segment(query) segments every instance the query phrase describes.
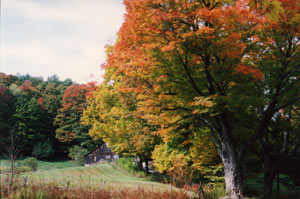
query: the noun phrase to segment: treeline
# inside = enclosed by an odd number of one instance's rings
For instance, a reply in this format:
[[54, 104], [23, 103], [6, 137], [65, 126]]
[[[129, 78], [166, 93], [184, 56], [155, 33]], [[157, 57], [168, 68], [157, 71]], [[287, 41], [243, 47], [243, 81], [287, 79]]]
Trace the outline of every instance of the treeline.
[[171, 175], [176, 180], [190, 180], [194, 178], [216, 180], [209, 176], [216, 176], [223, 172], [227, 194], [232, 198], [243, 198], [244, 179], [248, 173], [263, 173], [263, 190], [265, 198], [271, 198], [273, 182], [277, 174], [284, 173], [292, 178], [294, 185], [299, 186], [300, 172], [300, 140], [299, 112], [300, 102], [300, 69], [299, 64], [300, 56], [299, 1], [266, 1], [262, 4], [252, 1], [173, 1], [131, 0], [124, 1], [127, 12], [124, 22], [118, 34], [117, 43], [107, 48], [107, 61], [103, 66], [105, 70], [105, 81], [88, 100], [88, 106], [83, 115], [83, 122], [91, 126], [90, 135], [104, 140], [118, 153], [137, 155], [145, 161], [152, 159], [158, 171]]
[[80, 85], [75, 83], [70, 79], [61, 82], [56, 75], [52, 76], [45, 81], [41, 78], [37, 77], [32, 77], [28, 75], [22, 76], [7, 75], [0, 72], [0, 131], [1, 151], [4, 153], [11, 144], [13, 137], [14, 145], [18, 146], [19, 155], [24, 157], [33, 156], [38, 158], [67, 157], [70, 150], [77, 146], [90, 150], [97, 145], [88, 135], [88, 126], [80, 124], [80, 117], [86, 105], [86, 96], [95, 89], [95, 84]]

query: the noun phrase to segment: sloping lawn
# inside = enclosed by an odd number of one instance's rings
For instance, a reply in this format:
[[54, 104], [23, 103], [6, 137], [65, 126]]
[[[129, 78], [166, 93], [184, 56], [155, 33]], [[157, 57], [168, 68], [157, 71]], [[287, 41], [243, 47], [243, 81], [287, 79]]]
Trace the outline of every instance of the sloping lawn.
[[67, 186], [69, 181], [69, 186], [73, 186], [77, 187], [80, 186], [96, 188], [101, 189], [105, 180], [105, 189], [119, 189], [128, 188], [139, 189], [137, 188], [144, 189], [167, 190], [171, 186], [147, 180], [146, 178], [139, 178], [124, 171], [113, 164], [108, 163], [98, 164], [99, 165], [80, 167], [73, 167], [58, 169], [39, 170], [35, 172], [29, 172], [23, 173], [23, 177], [27, 175], [28, 182], [55, 183], [61, 186]]
[[[66, 161], [46, 161], [38, 160], [38, 170], [42, 170], [57, 169], [72, 167], [74, 167], [74, 163], [73, 165], [72, 161], [64, 160]], [[9, 160], [5, 159], [0, 159], [0, 168], [4, 168], [9, 166], [10, 163]], [[16, 163], [16, 165], [21, 165], [23, 164], [23, 160], [17, 160]]]

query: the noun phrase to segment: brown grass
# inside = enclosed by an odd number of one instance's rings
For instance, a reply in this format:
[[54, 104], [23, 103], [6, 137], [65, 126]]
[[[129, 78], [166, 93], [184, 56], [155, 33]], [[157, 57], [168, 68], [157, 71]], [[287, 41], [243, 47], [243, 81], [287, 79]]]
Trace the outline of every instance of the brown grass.
[[4, 187], [2, 187], [1, 198], [10, 199], [185, 199], [189, 198], [186, 192], [182, 190], [178, 191], [166, 191], [162, 192], [153, 190], [153, 191], [146, 190], [142, 189], [138, 190], [127, 189], [119, 190], [105, 190], [79, 187], [77, 188], [72, 188], [68, 190], [59, 186], [55, 184], [35, 184], [25, 188], [23, 187], [16, 187], [9, 193], [7, 193], [7, 189]]

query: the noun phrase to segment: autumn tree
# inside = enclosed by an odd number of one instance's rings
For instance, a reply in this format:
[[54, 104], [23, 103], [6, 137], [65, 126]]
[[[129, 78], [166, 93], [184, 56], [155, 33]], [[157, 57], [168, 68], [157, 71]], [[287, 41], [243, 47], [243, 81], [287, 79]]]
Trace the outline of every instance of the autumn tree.
[[64, 143], [65, 152], [68, 152], [72, 146], [77, 145], [85, 148], [89, 150], [95, 147], [95, 143], [88, 134], [89, 126], [80, 124], [80, 119], [85, 108], [87, 104], [86, 97], [88, 95], [95, 89], [95, 85], [91, 84], [87, 85], [83, 84], [81, 85], [72, 85], [67, 88], [64, 93], [62, 101], [62, 107], [58, 109], [58, 113], [56, 116], [54, 123], [58, 127], [56, 130], [56, 137], [60, 142]]
[[56, 74], [50, 77], [45, 81], [40, 77], [33, 77], [29, 75], [13, 76], [0, 73], [0, 119], [1, 143], [5, 142], [9, 132], [13, 131], [20, 141], [19, 148], [24, 155], [35, 156], [39, 158], [48, 158], [54, 154], [59, 156], [66, 155], [62, 153], [63, 144], [57, 141], [55, 132], [58, 127], [54, 125], [54, 119], [56, 118], [58, 110], [62, 104], [62, 99], [66, 89], [74, 83], [71, 79], [67, 79], [64, 81], [60, 81]]
[[212, 183], [223, 182], [223, 168], [222, 164], [212, 140], [208, 135], [208, 129], [196, 129], [203, 131], [200, 133], [198, 132], [190, 126], [186, 129], [182, 129], [179, 134], [178, 131], [174, 131], [162, 139], [165, 142], [156, 146], [152, 154], [153, 164], [155, 166], [156, 170], [171, 177], [172, 181], [177, 184], [192, 184], [192, 182], [199, 182], [199, 180]]
[[[264, 17], [265, 12], [259, 9], [250, 11], [247, 1], [172, 1], [129, 0], [125, 2], [127, 13], [119, 33], [120, 37], [113, 49], [108, 61], [108, 66], [116, 68], [116, 73], [124, 73], [129, 81], [123, 81], [122, 87], [133, 91], [139, 100], [138, 107], [144, 118], [151, 124], [160, 126], [158, 133], [162, 135], [171, 133], [187, 122], [194, 123], [210, 129], [210, 135], [213, 139], [224, 167], [226, 190], [229, 196], [233, 198], [240, 198], [243, 194], [243, 163], [252, 146], [257, 143], [258, 139], [265, 137], [273, 117], [278, 113], [280, 109], [289, 107], [299, 100], [298, 81], [299, 66], [297, 60], [299, 56], [298, 1], [294, 1], [294, 7], [287, 6], [291, 1], [280, 1], [284, 9], [280, 14], [283, 19], [274, 21]], [[135, 85], [126, 83], [134, 80]]]
[[88, 99], [88, 106], [84, 113], [82, 120], [84, 123], [92, 126], [89, 133], [92, 137], [101, 139], [107, 143], [116, 153], [124, 155], [137, 155], [140, 159], [146, 163], [146, 171], [148, 171], [148, 162], [151, 158], [152, 153], [154, 146], [160, 143], [160, 137], [152, 133], [156, 130], [156, 127], [148, 124], [141, 116], [137, 109], [137, 99], [134, 93], [129, 92], [126, 90], [121, 90], [119, 87], [120, 83], [124, 78], [122, 74], [112, 75], [115, 69], [107, 67], [104, 76], [104, 83], [98, 87], [96, 91]]
[[299, 26], [300, 11], [299, 7], [300, 1], [292, 1], [278, 0], [281, 9], [276, 20], [268, 19], [263, 23], [262, 27], [254, 39], [255, 43], [254, 48], [260, 49], [257, 54], [249, 54], [248, 61], [260, 67], [264, 74], [264, 77], [260, 84], [262, 86], [256, 92], [257, 98], [264, 102], [261, 105], [253, 104], [258, 117], [258, 123], [254, 136], [259, 138], [261, 154], [264, 164], [264, 198], [272, 198], [272, 187], [275, 175], [280, 168], [281, 163], [288, 162], [288, 157], [292, 156], [299, 148], [299, 140], [298, 125], [296, 121], [297, 116], [296, 111], [299, 104], [300, 95], [299, 84], [300, 66], [298, 61], [300, 57], [299, 50], [300, 31]]
[[20, 144], [20, 149], [24, 155], [32, 155], [40, 158], [47, 157], [51, 156], [54, 152], [53, 144], [49, 134], [50, 134], [44, 104], [44, 100], [37, 89], [29, 80], [25, 80], [23, 84], [19, 87], [22, 89], [17, 98], [16, 104], [16, 108], [14, 116], [15, 121], [14, 128], [17, 138], [23, 141]]

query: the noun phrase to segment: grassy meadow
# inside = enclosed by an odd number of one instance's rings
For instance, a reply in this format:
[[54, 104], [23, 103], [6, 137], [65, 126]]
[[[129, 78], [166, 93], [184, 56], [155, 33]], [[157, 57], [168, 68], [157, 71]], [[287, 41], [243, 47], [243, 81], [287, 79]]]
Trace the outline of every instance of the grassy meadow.
[[[112, 163], [105, 163], [89, 166], [75, 166], [72, 161], [44, 161], [38, 160], [38, 167], [37, 171], [33, 171], [27, 172], [22, 173], [17, 176], [19, 183], [23, 183], [25, 175], [27, 178], [27, 182], [31, 183], [55, 184], [64, 187], [69, 183], [69, 187], [81, 187], [102, 188], [104, 180], [106, 185], [104, 185], [106, 189], [121, 189], [126, 188], [137, 189], [138, 187], [141, 189], [153, 189], [163, 191], [170, 189], [170, 185], [168, 185], [149, 180], [149, 178], [143, 177], [138, 177], [135, 175], [133, 175]], [[0, 159], [0, 167], [3, 171], [7, 169], [9, 165], [9, 160]], [[16, 165], [22, 165], [22, 160], [16, 161]]]
[[169, 185], [167, 185], [151, 181], [146, 178], [140, 178], [130, 174], [128, 172], [124, 171], [113, 164], [105, 163], [91, 166], [79, 167], [70, 167], [59, 169], [43, 170], [39, 170], [35, 172], [27, 172], [22, 175], [27, 177], [29, 181], [36, 181], [46, 183], [57, 183], [62, 186], [66, 186], [68, 182], [70, 186], [78, 187], [82, 186], [87, 187], [98, 188], [102, 188], [104, 180], [105, 182], [105, 188], [110, 189], [116, 189], [131, 188], [136, 190], [139, 185], [139, 188], [152, 189], [158, 189], [163, 191], [169, 189]]
[[[27, 179], [27, 187], [30, 187], [32, 195], [27, 199], [35, 198], [34, 193], [42, 191], [42, 192], [51, 196], [43, 198], [51, 198], [53, 194], [69, 193], [68, 198], [75, 198], [81, 196], [85, 193], [92, 195], [87, 198], [97, 198], [100, 194], [101, 198], [133, 198], [134, 194], [143, 193], [145, 198], [170, 198], [170, 185], [160, 183], [153, 181], [148, 177], [140, 177], [125, 170], [113, 163], [105, 163], [89, 166], [75, 166], [72, 161], [38, 161], [38, 167], [37, 171], [24, 172], [17, 175], [18, 187], [15, 194], [23, 194], [24, 180], [25, 175]], [[245, 189], [249, 198], [256, 198], [255, 195], [261, 195], [261, 189], [263, 185], [263, 178], [262, 174], [257, 176], [247, 177]], [[280, 183], [280, 198], [285, 199], [291, 199], [300, 194], [300, 190], [297, 191], [286, 186], [282, 183]], [[211, 196], [208, 199], [220, 198], [218, 197], [224, 194], [224, 189], [222, 186], [212, 187], [206, 186], [203, 190]], [[178, 197], [172, 197], [175, 198], [185, 198], [187, 192], [181, 192], [182, 190], [172, 187], [172, 191], [179, 193]], [[9, 161], [1, 159], [0, 162], [0, 167], [4, 172], [9, 165]], [[1, 177], [2, 183], [4, 185], [7, 178], [3, 172]], [[276, 182], [274, 182], [274, 198], [276, 198]], [[17, 165], [22, 165], [22, 160], [17, 161]], [[286, 176], [282, 176], [279, 177], [283, 180]], [[189, 197], [191, 196], [192, 192], [188, 192]], [[67, 190], [73, 190], [72, 193]], [[110, 194], [115, 194], [114, 197]]]
[[[74, 163], [73, 162], [69, 160], [59, 161], [48, 161], [38, 160], [38, 170], [44, 170], [55, 169], [59, 169], [71, 167], [74, 167]], [[9, 160], [4, 159], [0, 159], [0, 168], [6, 168], [8, 167], [10, 163]], [[16, 163], [17, 166], [23, 164], [23, 160], [17, 160]]]
[[[170, 193], [170, 185], [158, 183], [150, 180], [146, 177], [138, 177], [122, 169], [114, 164], [109, 163], [105, 163], [89, 166], [80, 167], [74, 165], [71, 161], [55, 162], [39, 161], [38, 171], [23, 172], [17, 175], [17, 182], [13, 192], [9, 194], [3, 188], [4, 192], [1, 193], [4, 198], [12, 198], [16, 199], [20, 198], [25, 199], [43, 198], [47, 199], [56, 198], [81, 198], [85, 197], [86, 199], [101, 198], [136, 198], [139, 194], [143, 198], [188, 198], [185, 191], [172, 187], [172, 193]], [[9, 162], [6, 160], [1, 160], [0, 164], [3, 170], [9, 166]], [[7, 181], [7, 177], [3, 172], [1, 178], [3, 187]], [[24, 182], [25, 176], [27, 180], [25, 189]], [[21, 165], [23, 161], [19, 161], [17, 164]]]

